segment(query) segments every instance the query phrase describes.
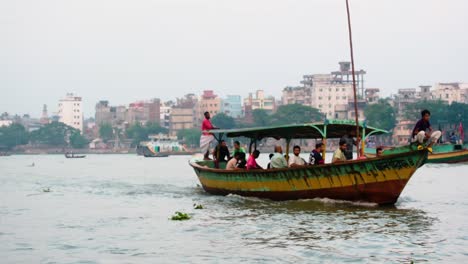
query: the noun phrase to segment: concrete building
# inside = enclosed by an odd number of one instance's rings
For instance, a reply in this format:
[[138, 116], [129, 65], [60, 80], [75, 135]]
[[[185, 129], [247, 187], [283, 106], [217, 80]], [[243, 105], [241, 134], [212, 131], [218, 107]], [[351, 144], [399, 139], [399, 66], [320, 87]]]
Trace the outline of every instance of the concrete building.
[[176, 136], [178, 131], [184, 129], [198, 128], [202, 125], [198, 121], [202, 119], [196, 115], [199, 115], [198, 98], [193, 94], [188, 94], [181, 98], [177, 98], [176, 103], [172, 108], [169, 120], [169, 132], [171, 136]]
[[42, 115], [41, 116], [40, 121], [39, 119], [40, 124], [45, 125], [50, 123], [50, 119], [48, 115], [47, 107], [48, 106], [44, 104], [43, 107]]
[[173, 105], [173, 104], [168, 103], [166, 102], [167, 103], [162, 103], [160, 106], [160, 126], [168, 129], [170, 128], [170, 117]]
[[312, 104], [312, 89], [309, 87], [298, 86], [294, 87], [289, 86], [284, 88], [282, 92], [281, 103], [282, 105], [293, 104], [299, 104], [309, 106], [313, 105]]
[[201, 115], [205, 112], [209, 112], [210, 113], [212, 117], [221, 112], [221, 98], [214, 94], [213, 90], [205, 90], [200, 97], [198, 103], [199, 112]]
[[365, 89], [365, 98], [367, 103], [369, 104], [373, 104], [378, 103], [378, 101], [380, 98], [379, 94], [380, 90], [379, 88], [369, 88]]
[[83, 131], [83, 121], [82, 102], [82, 98], [74, 95], [73, 93], [68, 93], [65, 98], [59, 101], [59, 109], [58, 111], [59, 121], [67, 125], [77, 129], [81, 132]]
[[433, 99], [439, 99], [446, 102], [450, 104], [453, 102], [464, 103], [468, 103], [468, 83], [461, 83], [455, 82], [453, 83], [437, 83], [434, 87], [432, 94]]
[[335, 112], [342, 112], [344, 107], [348, 106], [349, 101], [353, 101], [353, 90], [352, 85], [348, 82], [337, 82], [332, 74], [317, 74], [313, 75], [305, 75], [302, 82], [306, 88], [311, 90], [311, 104], [310, 106], [318, 109], [330, 119], [337, 119], [341, 114]]
[[222, 101], [222, 103], [221, 112], [233, 118], [240, 118], [243, 116], [241, 95], [227, 95]]
[[408, 144], [411, 137], [412, 130], [415, 124], [415, 122], [410, 120], [406, 120], [400, 119], [401, 120], [397, 120], [397, 124], [393, 130], [392, 140], [395, 145], [406, 145]]
[[251, 106], [252, 111], [253, 110], [257, 109], [261, 109], [265, 110], [270, 113], [275, 111], [276, 109], [276, 102], [274, 97], [272, 96], [265, 96], [265, 94], [263, 90], [257, 90], [254, 98], [251, 92], [248, 97], [244, 99], [244, 106]]

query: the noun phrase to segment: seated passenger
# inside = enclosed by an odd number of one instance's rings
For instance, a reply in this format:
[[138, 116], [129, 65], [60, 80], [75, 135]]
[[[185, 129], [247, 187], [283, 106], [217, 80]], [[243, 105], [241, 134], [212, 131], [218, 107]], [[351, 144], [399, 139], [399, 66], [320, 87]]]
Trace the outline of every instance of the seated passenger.
[[270, 164], [271, 168], [287, 168], [288, 166], [287, 162], [285, 158], [282, 154], [282, 147], [280, 146], [275, 146], [275, 152], [272, 158], [271, 159]]
[[332, 159], [332, 163], [337, 163], [346, 162], [347, 160], [345, 154], [344, 154], [347, 149], [347, 145], [346, 140], [342, 139], [340, 139], [339, 143], [339, 147], [334, 153]]
[[237, 164], [240, 158], [241, 154], [240, 152], [236, 153], [235, 153], [234, 157], [229, 160], [226, 166], [226, 170], [233, 170], [237, 169]]
[[240, 145], [240, 142], [239, 141], [235, 141], [234, 144], [234, 149], [232, 155], [233, 156], [235, 156], [236, 153], [241, 153], [239, 152], [245, 153], [244, 147], [243, 149]]
[[317, 165], [324, 164], [324, 160], [321, 153], [324, 151], [325, 145], [322, 143], [317, 143], [314, 150], [310, 153], [309, 161], [309, 165]]
[[375, 155], [378, 157], [382, 157], [383, 153], [383, 151], [382, 147], [378, 147], [375, 151]]
[[449, 140], [451, 144], [456, 144], [458, 143], [458, 139], [454, 132], [452, 132], [450, 136]]
[[[230, 154], [227, 146], [225, 141], [223, 140], [220, 141], [220, 142], [215, 148], [213, 152], [213, 156], [216, 161], [219, 162], [225, 162], [230, 159]], [[219, 157], [218, 154], [218, 150], [219, 152]]]
[[269, 159], [270, 161], [267, 165], [267, 169], [271, 169], [271, 158], [275, 155], [272, 153], [269, 154]]
[[299, 156], [300, 152], [300, 146], [297, 145], [293, 147], [293, 154], [289, 159], [289, 167], [298, 167], [306, 165], [306, 163], [304, 159], [303, 159]]
[[263, 169], [262, 167], [257, 164], [256, 160], [259, 156], [260, 155], [260, 151], [259, 150], [255, 150], [252, 154], [253, 155], [250, 155], [246, 166], [247, 170]]
[[240, 169], [245, 169], [246, 167], [246, 154], [242, 152], [239, 153], [239, 158], [237, 164], [237, 168]]

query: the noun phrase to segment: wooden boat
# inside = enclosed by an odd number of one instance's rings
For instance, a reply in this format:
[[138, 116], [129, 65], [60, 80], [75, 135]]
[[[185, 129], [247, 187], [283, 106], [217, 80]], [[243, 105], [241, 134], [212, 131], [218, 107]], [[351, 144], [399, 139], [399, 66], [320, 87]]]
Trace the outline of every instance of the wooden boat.
[[[370, 202], [380, 204], [394, 204], [407, 183], [416, 170], [426, 162], [428, 153], [427, 149], [422, 149], [380, 157], [342, 163], [279, 169], [259, 170], [225, 170], [222, 163], [220, 170], [213, 167], [215, 162], [192, 159], [190, 163], [198, 177], [205, 191], [212, 194], [223, 195], [234, 194], [281, 200], [325, 198]], [[252, 145], [261, 139], [271, 137], [278, 139], [283, 138], [287, 141], [286, 154], [291, 139], [300, 138], [338, 138], [355, 126], [352, 121], [330, 120], [323, 123], [317, 123], [258, 128], [230, 130], [211, 130], [217, 140], [221, 140], [224, 135], [228, 137], [246, 137], [251, 139], [250, 152], [252, 152]], [[363, 138], [367, 135], [386, 133], [386, 131], [373, 128], [361, 124]], [[349, 136], [355, 136], [355, 130]]]
[[68, 158], [84, 158], [87, 156], [85, 155], [79, 155], [72, 153], [65, 153], [65, 157]]
[[[427, 163], [455, 163], [468, 162], [468, 145], [454, 144], [441, 144], [432, 146], [434, 152], [429, 153]], [[413, 144], [414, 145], [402, 146], [403, 147], [385, 148], [383, 150], [383, 155], [395, 154], [402, 153], [410, 151], [417, 149], [417, 146]], [[375, 157], [376, 149], [374, 148], [366, 148], [365, 150], [366, 156], [371, 157]]]

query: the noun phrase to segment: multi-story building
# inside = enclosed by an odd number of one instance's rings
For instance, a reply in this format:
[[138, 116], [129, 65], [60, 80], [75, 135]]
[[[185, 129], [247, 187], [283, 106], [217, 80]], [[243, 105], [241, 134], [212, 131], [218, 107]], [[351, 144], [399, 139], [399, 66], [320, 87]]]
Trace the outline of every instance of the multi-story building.
[[263, 90], [257, 90], [254, 98], [251, 92], [248, 97], [244, 99], [244, 106], [248, 105], [249, 107], [250, 105], [252, 110], [258, 109], [262, 109], [268, 112], [274, 112], [276, 109], [276, 102], [274, 97], [272, 96], [265, 96], [265, 94]]
[[213, 116], [221, 112], [221, 98], [214, 94], [213, 90], [205, 90], [201, 96], [200, 97], [198, 102], [199, 112], [201, 114], [208, 112]]
[[100, 101], [96, 104], [95, 111], [96, 109], [95, 115], [96, 125], [100, 125], [106, 123], [116, 126], [126, 124], [133, 124], [137, 122], [142, 123], [152, 122], [159, 123], [160, 121], [160, 99], [153, 99], [148, 101], [140, 101], [129, 104], [128, 108], [125, 106], [110, 106], [108, 101]]
[[43, 109], [41, 117], [39, 122], [41, 123], [39, 124], [45, 125], [50, 123], [50, 119], [49, 118], [47, 109], [47, 105], [44, 104], [43, 107]]
[[160, 126], [168, 129], [170, 128], [170, 117], [173, 105], [172, 102], [165, 102], [167, 103], [162, 103], [160, 106]]
[[81, 132], [83, 131], [83, 121], [82, 102], [82, 98], [74, 95], [73, 93], [68, 93], [65, 98], [59, 101], [59, 109], [58, 111], [59, 121], [67, 125], [77, 129]]
[[222, 103], [221, 112], [233, 118], [241, 118], [242, 116], [242, 105], [241, 96], [239, 95], [227, 95], [225, 99], [222, 100]]
[[329, 118], [337, 118], [341, 115], [335, 112], [341, 112], [343, 108], [348, 106], [349, 101], [353, 101], [353, 91], [352, 84], [348, 82], [340, 82], [335, 80], [332, 74], [317, 74], [313, 75], [305, 75], [302, 82], [305, 86], [305, 88], [311, 89], [311, 104], [310, 106], [318, 109]]
[[439, 99], [447, 102], [450, 104], [453, 102], [468, 103], [468, 83], [461, 83], [456, 82], [452, 83], [437, 83], [434, 87], [432, 94], [434, 99]]
[[282, 97], [281, 99], [282, 105], [293, 104], [298, 104], [310, 106], [312, 105], [311, 99], [312, 101], [312, 89], [309, 87], [298, 86], [294, 87], [288, 86], [283, 89], [282, 93]]
[[378, 88], [369, 88], [365, 89], [365, 97], [368, 104], [373, 104], [377, 103], [380, 97], [379, 95], [380, 89]]
[[197, 123], [200, 119], [197, 115], [199, 114], [198, 99], [194, 94], [188, 94], [181, 98], [177, 98], [177, 103], [172, 107], [170, 116], [169, 121], [169, 132], [171, 136], [176, 136], [178, 131], [184, 129], [198, 128], [201, 123]]

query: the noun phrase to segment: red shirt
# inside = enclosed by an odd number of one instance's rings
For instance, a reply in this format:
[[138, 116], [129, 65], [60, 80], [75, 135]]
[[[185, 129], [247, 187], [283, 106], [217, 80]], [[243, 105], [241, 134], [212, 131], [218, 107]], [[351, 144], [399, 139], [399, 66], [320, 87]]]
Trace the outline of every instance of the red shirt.
[[210, 120], [205, 118], [202, 123], [202, 127], [201, 128], [203, 135], [210, 135], [210, 133], [204, 131], [209, 130], [210, 130], [214, 128], [213, 125], [212, 125]]
[[250, 155], [248, 159], [246, 167], [248, 170], [251, 169], [258, 169], [259, 167], [254, 156], [252, 155]]

